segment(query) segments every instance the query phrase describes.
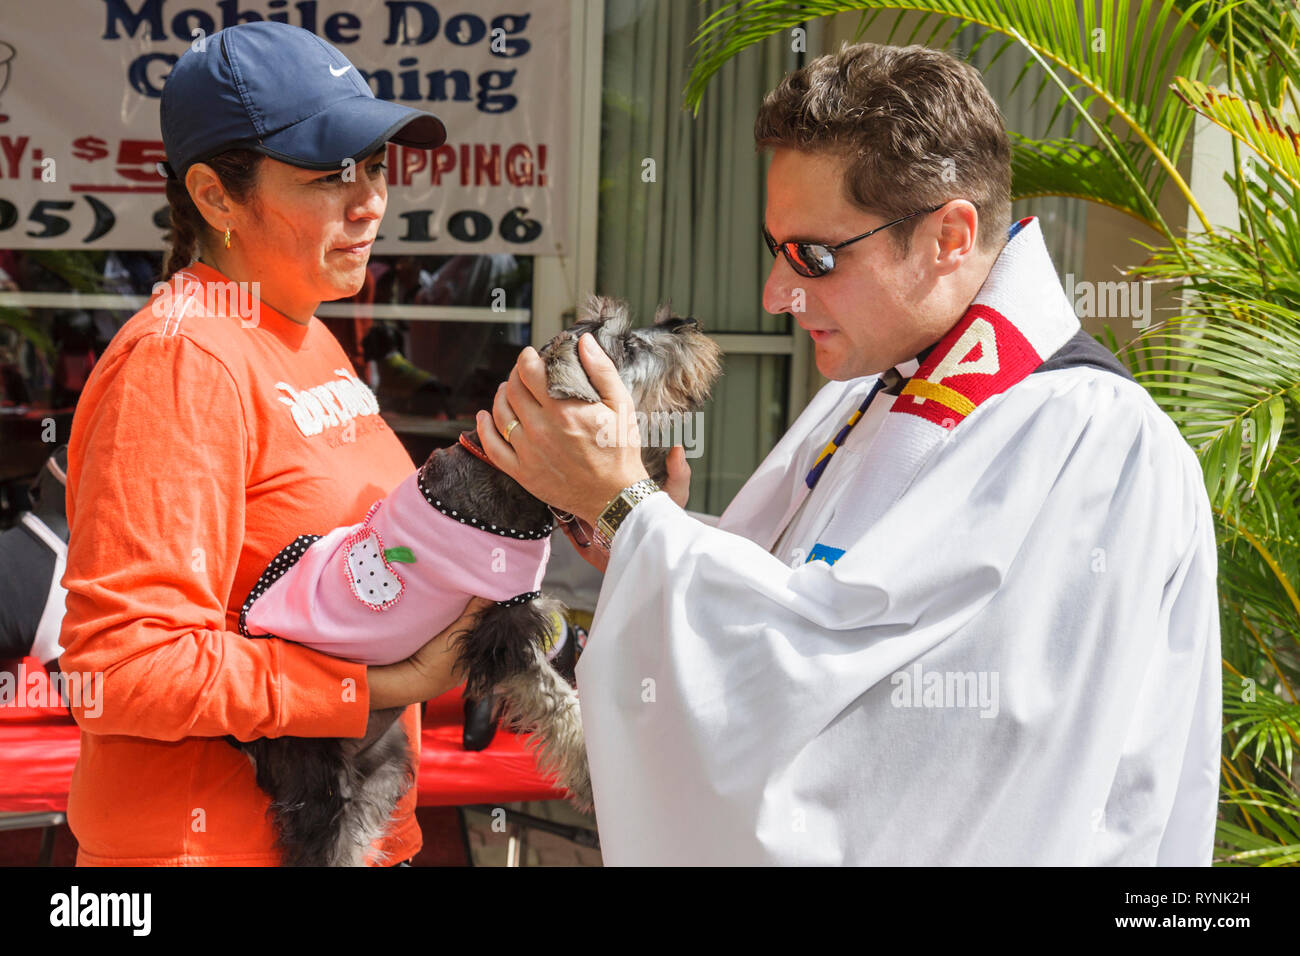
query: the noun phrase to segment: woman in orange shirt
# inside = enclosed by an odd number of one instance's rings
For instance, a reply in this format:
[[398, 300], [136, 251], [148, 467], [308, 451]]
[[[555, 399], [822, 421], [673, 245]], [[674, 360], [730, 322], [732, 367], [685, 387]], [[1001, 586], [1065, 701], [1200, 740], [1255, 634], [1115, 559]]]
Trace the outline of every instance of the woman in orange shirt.
[[[446, 139], [442, 123], [433, 115], [379, 100], [342, 54], [307, 31], [279, 23], [256, 21], [218, 32], [182, 55], [164, 87], [161, 115], [173, 230], [164, 279], [149, 303], [118, 332], [95, 368], [76, 410], [69, 446], [67, 512], [70, 525], [61, 664], [103, 682], [95, 712], [73, 707], [83, 735], [69, 800], [69, 822], [79, 842], [78, 865], [277, 865], [275, 834], [249, 760], [224, 738], [363, 736], [370, 710], [407, 705], [402, 720], [418, 760], [420, 703], [458, 684], [447, 640], [489, 602], [474, 599], [458, 621], [400, 664], [366, 667], [273, 637], [254, 641], [240, 634], [240, 608], [264, 571], [295, 538], [353, 524], [415, 469], [339, 344], [314, 315], [319, 303], [356, 294], [388, 198], [381, 160], [387, 141], [433, 149]], [[413, 786], [402, 799], [369, 862], [409, 860], [421, 847]]]

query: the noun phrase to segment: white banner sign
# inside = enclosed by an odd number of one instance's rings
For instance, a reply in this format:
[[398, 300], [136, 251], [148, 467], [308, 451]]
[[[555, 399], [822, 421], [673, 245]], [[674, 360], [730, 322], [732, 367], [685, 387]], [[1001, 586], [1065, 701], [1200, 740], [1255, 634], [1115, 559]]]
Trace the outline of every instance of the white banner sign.
[[274, 19], [307, 29], [339, 48], [365, 76], [376, 96], [433, 112], [448, 129], [448, 143], [433, 152], [388, 145], [388, 208], [376, 253], [464, 254], [471, 253], [563, 254], [567, 237], [565, 177], [569, 131], [569, 3], [560, 1], [478, 0], [453, 4], [423, 0], [25, 0], [7, 0], [0, 21], [0, 248], [162, 249], [168, 209], [156, 163], [164, 158], [159, 123], [160, 94], [172, 64], [191, 45], [228, 26], [257, 19]]

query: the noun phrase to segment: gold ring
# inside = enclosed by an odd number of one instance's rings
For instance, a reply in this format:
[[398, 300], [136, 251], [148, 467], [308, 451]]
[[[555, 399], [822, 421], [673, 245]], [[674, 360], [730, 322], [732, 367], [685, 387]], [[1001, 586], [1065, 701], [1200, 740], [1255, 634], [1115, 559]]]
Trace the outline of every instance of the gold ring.
[[518, 420], [514, 419], [507, 427], [504, 437], [509, 443], [512, 430], [520, 424]]

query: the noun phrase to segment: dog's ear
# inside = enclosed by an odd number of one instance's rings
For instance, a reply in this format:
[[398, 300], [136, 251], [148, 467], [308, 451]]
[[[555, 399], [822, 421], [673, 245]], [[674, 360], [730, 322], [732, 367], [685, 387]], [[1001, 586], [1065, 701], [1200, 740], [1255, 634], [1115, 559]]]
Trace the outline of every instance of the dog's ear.
[[632, 326], [627, 303], [621, 300], [605, 299], [602, 304], [604, 320], [594, 333], [596, 340], [608, 356], [616, 368], [621, 371], [627, 363], [625, 339]]
[[[607, 335], [620, 338], [629, 332], [631, 322], [627, 303], [621, 300], [593, 294], [589, 294], [584, 305], [582, 323], [598, 324]], [[608, 353], [609, 349], [602, 341], [602, 345]]]
[[579, 325], [590, 324], [599, 324], [607, 319], [606, 311], [612, 312], [614, 300], [589, 292], [579, 309]]
[[590, 329], [603, 349], [617, 367], [621, 368], [624, 364], [624, 339], [630, 329], [631, 323], [628, 306], [625, 301], [593, 295], [588, 297], [587, 310], [591, 322], [597, 327]]
[[654, 325], [660, 325], [672, 318], [671, 300], [660, 305], [657, 309], [654, 316]]
[[624, 301], [592, 294], [585, 300], [581, 321], [573, 328], [559, 335], [546, 346], [542, 353], [546, 363], [549, 393], [556, 398], [579, 398], [594, 403], [600, 400], [599, 395], [588, 379], [577, 351], [577, 342], [582, 334], [590, 332], [617, 368], [622, 369], [626, 358], [624, 340], [631, 323], [627, 305]]

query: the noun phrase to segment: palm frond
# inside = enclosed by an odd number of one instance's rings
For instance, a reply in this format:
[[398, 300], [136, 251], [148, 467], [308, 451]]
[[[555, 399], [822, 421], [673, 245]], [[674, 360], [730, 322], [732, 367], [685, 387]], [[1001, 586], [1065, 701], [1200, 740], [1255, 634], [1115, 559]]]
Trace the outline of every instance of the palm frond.
[[1235, 494], [1244, 454], [1250, 473], [1248, 487], [1255, 488], [1261, 471], [1270, 463], [1288, 419], [1286, 400], [1300, 397], [1300, 327], [1292, 310], [1261, 300], [1244, 300], [1217, 293], [1200, 295], [1195, 313], [1172, 321], [1143, 336], [1130, 347], [1135, 352], [1151, 351], [1189, 363], [1185, 369], [1138, 376], [1155, 400], [1175, 422], [1204, 462], [1207, 489], [1214, 504], [1223, 504]]
[[1300, 131], [1288, 124], [1273, 107], [1246, 100], [1232, 93], [1222, 92], [1202, 82], [1179, 77], [1173, 83], [1178, 95], [1196, 111], [1249, 147], [1274, 171], [1285, 178], [1292, 187], [1300, 187]]
[[1290, 702], [1262, 687], [1250, 687], [1251, 694], [1244, 693], [1240, 686], [1233, 686], [1233, 678], [1225, 677], [1223, 710], [1226, 723], [1223, 730], [1228, 734], [1236, 734], [1237, 740], [1229, 756], [1234, 759], [1249, 746], [1254, 745], [1252, 761], [1257, 767], [1268, 754], [1288, 778], [1292, 775], [1294, 748], [1300, 741], [1300, 703]]
[[[1239, 786], [1223, 785], [1220, 796], [1220, 818], [1216, 827], [1216, 843], [1220, 846], [1214, 857], [1215, 864], [1226, 866], [1278, 866], [1300, 864], [1300, 794], [1293, 783], [1269, 766], [1262, 775], [1267, 785], [1238, 777]], [[1225, 759], [1225, 770], [1234, 766]]]
[[1016, 200], [1044, 196], [1068, 196], [1088, 200], [1126, 213], [1154, 231], [1160, 231], [1160, 225], [1151, 217], [1148, 205], [1140, 191], [1135, 188], [1107, 151], [1069, 139], [1036, 140], [1009, 131], [1012, 147], [1012, 198]]
[[1245, 99], [1268, 105], [1280, 112], [1287, 110], [1300, 116], [1300, 48], [1300, 7], [1266, 0], [1249, 0], [1234, 5], [1228, 16], [1220, 20], [1216, 31], [1217, 41], [1236, 62], [1232, 85]]

